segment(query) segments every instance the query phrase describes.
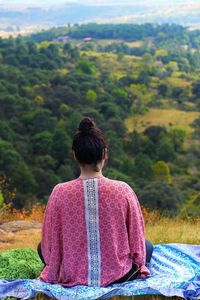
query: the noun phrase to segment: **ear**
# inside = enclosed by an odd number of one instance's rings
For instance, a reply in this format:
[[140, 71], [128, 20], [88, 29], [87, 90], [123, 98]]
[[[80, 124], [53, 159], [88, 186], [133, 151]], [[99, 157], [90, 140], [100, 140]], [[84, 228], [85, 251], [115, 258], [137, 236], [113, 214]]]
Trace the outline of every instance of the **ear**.
[[106, 147], [103, 151], [103, 159], [106, 160], [108, 159], [108, 149]]
[[74, 150], [71, 152], [73, 152], [73, 156], [75, 161], [77, 161]]

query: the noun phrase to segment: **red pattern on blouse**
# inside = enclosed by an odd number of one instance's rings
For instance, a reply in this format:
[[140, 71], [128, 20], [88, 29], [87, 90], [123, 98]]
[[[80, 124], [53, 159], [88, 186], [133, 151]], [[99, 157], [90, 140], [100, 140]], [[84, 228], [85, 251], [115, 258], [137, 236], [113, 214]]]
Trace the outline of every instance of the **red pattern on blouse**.
[[[61, 183], [55, 186], [49, 198], [46, 208], [43, 222], [42, 233], [42, 252], [46, 265], [39, 277], [46, 282], [58, 283], [64, 286], [88, 285], [88, 248], [85, 214], [83, 180], [79, 178], [68, 182]], [[112, 180], [101, 175], [98, 179], [99, 223], [101, 262], [101, 286], [105, 286], [124, 276], [131, 269], [133, 260], [140, 267], [144, 265], [146, 256], [144, 228], [144, 223], [143, 218], [138, 200], [134, 192], [129, 185], [121, 181]]]

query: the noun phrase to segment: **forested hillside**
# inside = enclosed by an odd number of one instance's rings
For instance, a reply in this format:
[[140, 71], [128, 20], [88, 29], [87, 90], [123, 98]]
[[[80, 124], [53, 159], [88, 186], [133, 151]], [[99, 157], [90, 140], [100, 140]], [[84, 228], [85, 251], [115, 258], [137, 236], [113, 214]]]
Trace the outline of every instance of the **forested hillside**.
[[30, 37], [19, 38], [0, 39], [0, 167], [1, 183], [0, 204], [12, 202], [15, 207], [28, 207], [37, 202], [46, 203], [49, 194], [55, 184], [72, 179], [80, 174], [74, 162], [71, 147], [72, 137], [77, 124], [83, 116], [91, 116], [106, 133], [109, 144], [109, 158], [104, 174], [112, 178], [126, 181], [132, 186], [138, 195], [141, 203], [148, 208], [177, 214], [197, 216], [200, 208], [200, 149], [199, 145], [200, 131], [200, 31], [188, 32], [185, 28], [175, 25], [154, 26], [149, 24], [141, 25], [102, 25], [90, 24], [88, 25], [52, 29]]

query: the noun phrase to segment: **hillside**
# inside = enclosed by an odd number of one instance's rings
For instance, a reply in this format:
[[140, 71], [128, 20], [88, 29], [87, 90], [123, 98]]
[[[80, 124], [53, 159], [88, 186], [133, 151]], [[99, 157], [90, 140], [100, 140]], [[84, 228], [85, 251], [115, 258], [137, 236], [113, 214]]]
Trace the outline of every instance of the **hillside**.
[[[53, 29], [28, 38], [0, 39], [0, 159], [1, 181], [0, 206], [4, 203], [12, 203], [16, 208], [28, 207], [37, 202], [46, 203], [49, 193], [55, 184], [77, 177], [79, 173], [71, 152], [71, 142], [75, 128], [82, 117], [88, 115], [94, 118], [99, 126], [105, 131], [109, 142], [109, 158], [104, 175], [128, 182], [136, 191], [142, 204], [150, 209], [157, 209], [163, 212], [198, 217], [200, 204], [199, 142], [200, 123], [199, 119], [200, 104], [199, 99], [200, 91], [199, 73], [200, 65], [199, 38], [197, 34], [192, 34], [179, 26], [171, 25], [152, 27], [145, 25], [110, 26], [91, 25], [74, 27], [68, 33], [74, 36], [71, 41], [57, 41], [58, 37], [70, 28]], [[88, 42], [83, 42], [81, 35], [89, 36], [93, 26], [95, 36]], [[133, 128], [131, 122], [139, 124]], [[130, 35], [134, 36], [133, 41], [129, 40]], [[183, 47], [187, 40], [189, 46]], [[155, 31], [153, 37], [151, 29]], [[128, 125], [129, 132], [124, 124]]]
[[131, 133], [134, 130], [138, 130], [136, 131], [142, 132], [148, 127], [153, 125], [165, 127], [169, 129], [172, 128], [179, 128], [184, 129], [187, 134], [191, 134], [194, 132], [194, 128], [191, 126], [192, 124], [195, 120], [196, 119], [200, 117], [200, 112], [192, 111], [184, 111], [176, 109], [161, 109], [153, 108], [143, 115], [133, 116], [128, 117], [125, 121], [125, 125]]

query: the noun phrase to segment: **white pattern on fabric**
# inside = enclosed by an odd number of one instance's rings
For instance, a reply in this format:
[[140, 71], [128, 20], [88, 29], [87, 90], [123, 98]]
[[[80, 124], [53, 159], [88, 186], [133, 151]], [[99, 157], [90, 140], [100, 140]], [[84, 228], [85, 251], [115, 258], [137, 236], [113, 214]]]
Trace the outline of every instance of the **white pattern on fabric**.
[[84, 180], [84, 187], [85, 209], [85, 214], [87, 230], [88, 250], [88, 285], [93, 286], [100, 286], [100, 276], [101, 272], [100, 268], [101, 262], [100, 245], [99, 224], [98, 201], [98, 183], [97, 178], [91, 179]]

